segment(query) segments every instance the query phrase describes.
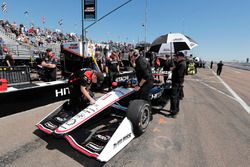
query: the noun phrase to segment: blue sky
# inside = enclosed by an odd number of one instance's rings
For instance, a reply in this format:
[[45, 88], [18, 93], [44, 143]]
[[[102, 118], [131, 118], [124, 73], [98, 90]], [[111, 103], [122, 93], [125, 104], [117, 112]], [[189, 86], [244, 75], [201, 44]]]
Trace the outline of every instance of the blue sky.
[[[151, 42], [160, 35], [172, 32], [178, 32], [183, 33], [191, 37], [199, 43], [199, 46], [188, 52], [207, 60], [217, 60], [230, 61], [234, 60], [245, 61], [248, 56], [250, 58], [250, 0], [157, 0], [147, 0], [148, 4], [147, 17], [147, 41]], [[0, 0], [7, 3], [7, 12], [4, 16], [1, 12], [1, 18], [7, 19], [13, 22], [28, 24], [33, 21], [36, 26], [42, 26], [42, 16], [45, 16], [45, 27], [53, 29], [59, 28], [66, 32], [74, 32], [81, 33], [81, 0]], [[135, 42], [144, 40], [145, 34], [143, 25], [145, 21], [145, 0], [134, 0], [110, 15], [89, 29], [87, 33], [88, 37], [96, 41], [111, 40], [116, 41]], [[128, 0], [97, 0], [97, 18], [101, 17]], [[63, 24], [61, 27], [57, 24], [59, 19], [63, 19]], [[85, 24], [86, 26], [93, 22], [87, 21], [86, 20]], [[24, 15], [25, 10], [29, 12], [29, 15]]]

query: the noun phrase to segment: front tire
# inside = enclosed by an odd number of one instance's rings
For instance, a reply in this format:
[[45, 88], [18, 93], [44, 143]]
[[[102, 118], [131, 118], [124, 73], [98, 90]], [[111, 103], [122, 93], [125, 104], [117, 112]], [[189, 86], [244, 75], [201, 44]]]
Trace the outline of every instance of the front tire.
[[149, 103], [147, 101], [143, 100], [133, 100], [135, 101], [131, 101], [128, 108], [127, 116], [128, 118], [131, 122], [133, 126], [133, 128], [134, 134], [138, 136], [145, 132], [150, 122], [151, 118], [151, 107]]

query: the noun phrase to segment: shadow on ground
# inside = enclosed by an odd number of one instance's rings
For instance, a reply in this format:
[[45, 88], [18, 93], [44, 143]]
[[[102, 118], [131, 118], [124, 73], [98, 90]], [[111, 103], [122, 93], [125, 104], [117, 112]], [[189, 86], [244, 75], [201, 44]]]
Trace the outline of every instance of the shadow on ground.
[[47, 142], [47, 146], [45, 147], [49, 150], [53, 150], [56, 149], [63, 153], [69, 157], [73, 159], [85, 167], [101, 167], [105, 165], [105, 163], [100, 162], [92, 158], [86, 156], [80, 153], [75, 150], [69, 145], [65, 139], [61, 138], [57, 138], [51, 135], [49, 135], [45, 134], [37, 129], [32, 133], [34, 134], [46, 142]]

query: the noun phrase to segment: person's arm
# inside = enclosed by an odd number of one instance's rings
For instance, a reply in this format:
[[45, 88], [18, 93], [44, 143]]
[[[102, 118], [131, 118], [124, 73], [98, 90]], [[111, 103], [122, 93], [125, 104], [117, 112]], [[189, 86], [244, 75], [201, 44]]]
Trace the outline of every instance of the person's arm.
[[109, 70], [107, 65], [105, 68], [106, 74], [108, 74]]
[[11, 66], [9, 60], [6, 60], [6, 62], [9, 68]]
[[41, 64], [43, 67], [50, 68], [56, 68], [56, 65], [54, 64], [49, 64], [44, 61], [42, 61]]
[[105, 64], [106, 64], [105, 67], [106, 74], [110, 73], [109, 72], [109, 68], [110, 62], [108, 59]]
[[117, 69], [120, 74], [120, 67], [118, 63], [117, 68]]
[[146, 81], [145, 79], [141, 79], [140, 83], [137, 85], [140, 87], [142, 87]]
[[138, 62], [140, 63], [138, 64], [143, 71], [142, 75], [141, 73], [142, 77], [142, 78], [139, 84], [134, 89], [137, 91], [141, 88], [150, 77], [149, 75], [151, 74], [149, 73], [147, 67], [148, 69], [147, 64], [147, 62], [145, 61], [140, 61], [142, 62]]
[[96, 101], [90, 96], [88, 91], [87, 91], [86, 87], [82, 86], [81, 87], [81, 92], [83, 93], [84, 97], [86, 97], [90, 102], [90, 104], [95, 104]]
[[146, 81], [145, 79], [141, 79], [140, 83], [133, 89], [137, 91], [139, 90], [140, 90], [140, 89], [144, 84]]

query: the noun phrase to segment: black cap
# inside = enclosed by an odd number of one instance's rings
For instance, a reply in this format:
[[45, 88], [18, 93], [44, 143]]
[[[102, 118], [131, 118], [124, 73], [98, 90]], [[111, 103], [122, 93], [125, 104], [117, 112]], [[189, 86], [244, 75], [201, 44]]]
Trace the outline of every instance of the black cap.
[[97, 84], [96, 82], [97, 87], [101, 87], [102, 84], [104, 80], [104, 76], [101, 72], [97, 72], [95, 73], [97, 77]]
[[184, 57], [184, 53], [182, 52], [178, 52], [174, 55], [177, 56], [179, 56]]
[[47, 48], [46, 51], [47, 52], [51, 52], [53, 50], [51, 48]]

